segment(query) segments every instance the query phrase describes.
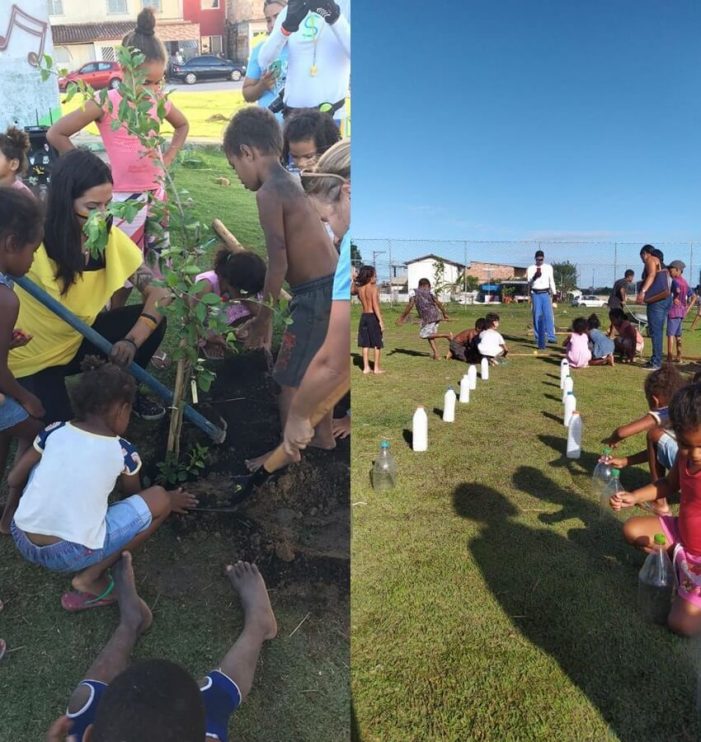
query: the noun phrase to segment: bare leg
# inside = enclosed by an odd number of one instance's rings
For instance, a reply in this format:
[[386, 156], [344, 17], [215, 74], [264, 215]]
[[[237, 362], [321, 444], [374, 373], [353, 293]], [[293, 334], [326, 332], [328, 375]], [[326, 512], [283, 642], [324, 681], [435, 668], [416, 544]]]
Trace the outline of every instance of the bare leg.
[[[120, 612], [120, 622], [105, 646], [85, 674], [86, 679], [109, 683], [127, 667], [131, 653], [140, 635], [149, 628], [152, 622], [152, 614], [145, 602], [139, 597], [136, 590], [131, 553], [123, 552], [120, 560], [113, 570], [115, 582], [114, 592], [118, 601]], [[72, 694], [69, 704], [69, 711], [76, 714], [90, 698], [90, 689], [80, 684]]]
[[[652, 483], [665, 476], [665, 470], [659, 462], [657, 458], [657, 445], [662, 436], [666, 434], [663, 428], [654, 428], [647, 433], [647, 439], [648, 461]], [[653, 504], [654, 512], [660, 515], [667, 515], [671, 513], [666, 498], [657, 499]]]
[[315, 429], [315, 434], [309, 444], [309, 446], [326, 450], [333, 450], [336, 446], [336, 440], [333, 434], [333, 410], [330, 410], [318, 424]]
[[668, 627], [674, 632], [683, 636], [690, 637], [698, 635], [701, 631], [701, 608], [700, 608], [677, 596], [673, 601], [671, 610], [668, 619]]
[[701, 311], [700, 310], [694, 318], [690, 327], [690, 330], [693, 331], [701, 315]]
[[[152, 514], [152, 522], [148, 528], [140, 533], [122, 549], [126, 551], [132, 551], [139, 546], [156, 531], [168, 516], [175, 510], [196, 506], [196, 501], [194, 497], [181, 490], [167, 491], [162, 487], [156, 486], [148, 489], [139, 494], [146, 502]], [[106, 572], [120, 557], [120, 551], [76, 574], [72, 580], [72, 586], [77, 591], [96, 595], [100, 595], [108, 588], [109, 582]]]
[[672, 351], [673, 343], [673, 337], [668, 335], [667, 340], [667, 363], [671, 363], [673, 359]]
[[[278, 403], [281, 426], [281, 430], [284, 431], [292, 400], [298, 388], [287, 386], [282, 386], [278, 399]], [[269, 457], [275, 448], [274, 448], [261, 455], [245, 460], [245, 464], [249, 471], [253, 472], [259, 469]]]
[[374, 370], [373, 368], [375, 374], [381, 374], [385, 372], [381, 367], [380, 363], [381, 357], [381, 348], [375, 348], [374, 351]]
[[660, 521], [657, 516], [635, 516], [625, 522], [623, 528], [623, 535], [627, 542], [642, 551], [651, 554], [654, 550], [653, 544], [655, 534], [662, 533], [662, 529]]
[[251, 690], [258, 659], [264, 641], [274, 638], [277, 632], [277, 626], [264, 581], [255, 564], [238, 561], [235, 566], [228, 565], [225, 570], [232, 584], [239, 595], [244, 613], [244, 628], [234, 644], [221, 661], [221, 671], [237, 683], [244, 701]]
[[[42, 428], [42, 424], [34, 418], [30, 418], [4, 432], [2, 436], [7, 447], [11, 437], [17, 437], [17, 444], [15, 456], [17, 462], [29, 447], [35, 437]], [[22, 493], [21, 489], [8, 487], [8, 492], [5, 506], [0, 521], [0, 534], [6, 535], [10, 533], [10, 526], [18, 505]], [[4, 457], [7, 458], [7, 448], [5, 448]], [[4, 454], [0, 450], [0, 462]], [[0, 467], [0, 472], [4, 471]]]
[[369, 365], [369, 348], [364, 347], [362, 348], [363, 366], [363, 373], [368, 374], [372, 372], [372, 370]]
[[682, 338], [683, 337], [679, 336], [676, 339], [676, 361], [681, 363], [682, 359]]
[[433, 360], [438, 360], [440, 359], [435, 341], [433, 337], [427, 338], [427, 339], [427, 340], [431, 348]]

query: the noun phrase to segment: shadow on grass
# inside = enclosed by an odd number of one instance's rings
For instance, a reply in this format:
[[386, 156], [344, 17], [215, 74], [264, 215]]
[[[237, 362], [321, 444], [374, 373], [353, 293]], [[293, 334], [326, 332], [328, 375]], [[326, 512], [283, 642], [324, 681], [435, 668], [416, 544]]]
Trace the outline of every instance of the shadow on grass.
[[394, 348], [393, 350], [386, 352], [386, 356], [389, 356], [397, 354], [406, 355], [414, 357], [431, 357], [431, 352], [423, 352], [410, 349], [400, 348]]
[[[489, 588], [512, 624], [529, 642], [551, 656], [574, 685], [583, 692], [621, 742], [635, 742], [663, 737], [668, 740], [690, 740], [699, 739], [694, 706], [694, 675], [689, 645], [660, 627], [646, 625], [635, 610], [636, 576], [642, 556], [631, 566], [630, 549], [624, 545], [616, 522], [597, 522], [597, 528], [579, 529], [580, 537], [571, 540], [550, 528], [531, 528], [516, 520], [520, 512], [500, 491], [475, 483], [463, 483], [453, 491], [453, 507], [459, 516], [481, 524], [481, 531], [465, 545]], [[521, 467], [513, 478], [518, 487], [545, 501], [562, 505], [571, 517], [579, 517], [588, 524], [598, 517], [596, 506], [563, 489], [535, 468]], [[584, 729], [571, 738], [585, 738]], [[604, 554], [606, 545], [614, 557]]]
[[562, 424], [562, 417], [546, 411], [542, 411], [542, 415], [547, 418], [559, 423], [560, 424]]
[[[559, 389], [560, 387], [559, 383], [557, 383], [549, 381], [543, 381], [542, 384], [547, 386], [554, 387]], [[548, 374], [549, 377], [552, 377], [552, 375]]]
[[442, 419], [443, 415], [443, 411], [441, 408], [435, 407], [434, 406], [433, 411], [434, 414]]
[[405, 428], [402, 432], [403, 439], [410, 449], [412, 448], [413, 438], [413, 434], [411, 430]]
[[351, 353], [352, 360], [352, 364], [362, 370], [364, 366], [363, 361], [362, 355], [359, 353]]

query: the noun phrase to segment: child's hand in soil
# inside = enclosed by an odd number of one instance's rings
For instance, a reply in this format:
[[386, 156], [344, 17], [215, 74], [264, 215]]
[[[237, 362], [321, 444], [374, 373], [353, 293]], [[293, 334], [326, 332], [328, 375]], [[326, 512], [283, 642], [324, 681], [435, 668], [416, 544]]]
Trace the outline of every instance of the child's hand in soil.
[[267, 321], [261, 319], [259, 315], [243, 325], [236, 332], [237, 336], [244, 341], [245, 347], [250, 350], [269, 347], [270, 343], [270, 338], [269, 325]]
[[28, 344], [31, 340], [33, 336], [29, 334], [24, 333], [21, 329], [15, 329], [12, 334], [12, 335], [9, 347], [10, 350], [17, 348], [22, 347]]
[[314, 429], [308, 418], [299, 418], [290, 412], [284, 431], [284, 440], [283, 444], [285, 452], [297, 462], [300, 458], [300, 449], [304, 449], [312, 439], [314, 435]]
[[176, 488], [178, 489], [168, 491], [167, 493], [171, 501], [171, 511], [180, 514], [185, 514], [189, 510], [197, 506], [199, 501], [194, 496], [187, 492], [182, 488]]

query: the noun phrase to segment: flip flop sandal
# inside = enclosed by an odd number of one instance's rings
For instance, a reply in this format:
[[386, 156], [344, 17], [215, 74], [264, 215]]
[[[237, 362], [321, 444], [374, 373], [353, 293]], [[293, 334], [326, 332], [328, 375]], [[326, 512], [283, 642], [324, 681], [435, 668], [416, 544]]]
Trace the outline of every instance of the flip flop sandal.
[[68, 612], [75, 613], [93, 608], [111, 605], [117, 603], [117, 598], [111, 595], [115, 586], [114, 578], [110, 577], [110, 581], [108, 586], [102, 594], [98, 595], [76, 591], [65, 592], [61, 597], [61, 606]]
[[167, 368], [171, 365], [171, 360], [165, 352], [161, 351], [154, 354], [151, 359], [151, 362], [154, 367], [161, 370]]

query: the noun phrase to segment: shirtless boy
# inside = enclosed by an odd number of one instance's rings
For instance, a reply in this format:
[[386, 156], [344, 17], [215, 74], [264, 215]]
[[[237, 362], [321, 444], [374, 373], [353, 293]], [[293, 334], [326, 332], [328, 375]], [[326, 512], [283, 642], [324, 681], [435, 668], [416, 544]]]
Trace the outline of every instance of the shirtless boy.
[[[358, 333], [358, 347], [362, 348], [363, 360], [363, 374], [373, 373], [378, 374], [384, 373], [380, 366], [381, 349], [383, 348], [383, 340], [384, 324], [380, 308], [376, 272], [373, 266], [364, 265], [360, 269], [355, 280], [356, 292], [361, 304], [363, 312], [360, 319]], [[374, 348], [374, 361], [372, 369], [369, 363], [369, 349]]]
[[[258, 314], [239, 335], [250, 349], [269, 347], [272, 327], [272, 305], [278, 302], [284, 280], [290, 284], [292, 297], [289, 307], [291, 320], [283, 336], [273, 376], [282, 389], [278, 401], [283, 431], [292, 398], [309, 364], [326, 337], [334, 276], [338, 255], [317, 213], [305, 194], [298, 180], [281, 166], [282, 135], [275, 117], [265, 108], [253, 106], [239, 110], [225, 131], [223, 146], [226, 155], [244, 187], [255, 192], [261, 226], [265, 235], [268, 264], [263, 292], [263, 303]], [[318, 425], [312, 445], [326, 449], [335, 448], [330, 412]], [[251, 470], [259, 468], [272, 452], [268, 452], [246, 462]]]

